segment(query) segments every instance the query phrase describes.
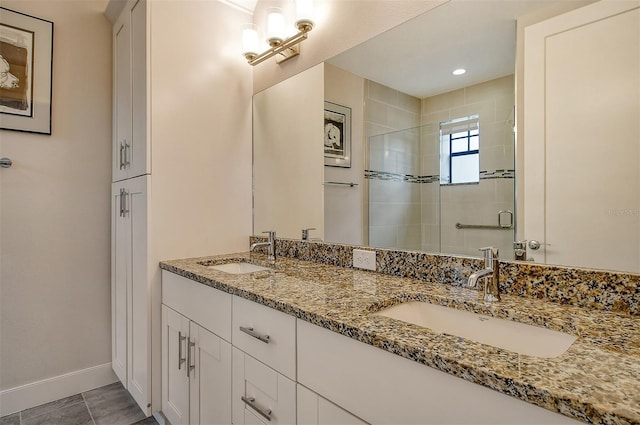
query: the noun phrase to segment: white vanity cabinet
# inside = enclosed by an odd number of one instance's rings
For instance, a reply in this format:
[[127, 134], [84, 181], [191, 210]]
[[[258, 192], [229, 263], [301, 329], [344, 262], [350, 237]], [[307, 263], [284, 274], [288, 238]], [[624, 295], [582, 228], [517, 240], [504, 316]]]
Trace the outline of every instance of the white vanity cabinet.
[[[163, 272], [162, 341], [162, 411], [172, 425], [231, 424], [231, 391], [232, 351], [231, 344], [214, 330], [228, 337], [231, 323], [231, 295], [222, 292], [167, 272]], [[194, 320], [201, 320], [202, 325]]]
[[173, 425], [193, 423], [223, 423], [264, 425], [271, 424], [359, 425], [368, 424], [448, 424], [471, 423], [504, 424], [579, 424], [575, 420], [462, 379], [312, 324], [276, 310], [163, 270], [162, 405], [164, 414]]
[[235, 425], [254, 423], [292, 424], [296, 422], [296, 321], [294, 317], [240, 297], [233, 296], [233, 327], [232, 331], [233, 349], [233, 421]]
[[296, 423], [296, 383], [263, 363], [233, 346], [233, 375], [232, 394], [233, 416], [232, 421], [234, 425], [249, 424], [274, 424], [279, 425]]
[[297, 425], [365, 425], [368, 424], [345, 410], [301, 385], [297, 383]]
[[114, 70], [113, 112], [114, 122], [112, 157], [112, 181], [117, 181], [150, 173], [150, 167], [148, 159], [148, 144], [146, 127], [147, 71], [146, 67], [147, 13], [146, 0], [128, 0], [113, 28]]
[[371, 424], [450, 424], [473, 423], [508, 424], [579, 424], [575, 420], [470, 382], [330, 331], [303, 321], [298, 321], [297, 344], [298, 372], [298, 382], [308, 388], [346, 409]]
[[233, 296], [233, 322], [232, 337], [233, 345], [248, 354], [264, 363], [295, 382], [296, 376], [296, 321], [294, 317], [240, 297]]

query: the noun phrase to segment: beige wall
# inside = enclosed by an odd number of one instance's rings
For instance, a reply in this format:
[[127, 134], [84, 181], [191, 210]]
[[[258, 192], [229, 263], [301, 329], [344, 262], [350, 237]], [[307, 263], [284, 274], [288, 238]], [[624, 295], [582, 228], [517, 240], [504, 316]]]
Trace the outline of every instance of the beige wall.
[[[151, 86], [150, 123], [152, 146], [152, 168], [153, 184], [164, 189], [151, 192], [151, 213], [154, 220], [151, 224], [151, 258], [162, 259], [209, 255], [247, 250], [252, 221], [251, 206], [251, 120], [252, 70], [236, 52], [241, 49], [237, 31], [248, 15], [220, 1], [161, 0], [150, 2], [151, 18]], [[184, 226], [175, 226], [180, 221]]]
[[110, 362], [110, 223], [111, 89], [111, 25], [103, 15], [107, 1], [40, 1], [2, 0], [2, 6], [54, 22], [53, 82], [53, 134], [49, 136], [0, 130], [2, 156], [12, 157], [14, 166], [1, 172], [1, 214], [0, 351], [0, 389], [5, 389], [89, 367]]
[[324, 208], [325, 240], [333, 242], [359, 245], [364, 243], [363, 236], [363, 200], [364, 180], [363, 176], [364, 162], [364, 121], [363, 113], [364, 79], [358, 76], [331, 65], [325, 63], [324, 99], [337, 104], [351, 108], [351, 168], [324, 166], [324, 180], [328, 182], [357, 183], [357, 186], [325, 185], [324, 190]]
[[310, 236], [324, 238], [323, 157], [324, 64], [320, 64], [310, 69], [255, 95], [254, 100], [254, 231], [258, 235], [261, 231], [274, 230], [279, 237], [300, 239], [302, 228], [316, 228]]
[[[355, 1], [335, 0], [315, 0], [316, 25], [302, 45], [301, 55], [280, 65], [276, 64], [273, 58], [255, 67], [254, 76], [254, 93], [262, 90], [304, 70], [320, 63], [372, 37], [396, 26], [449, 0], [359, 0]], [[259, 1], [256, 8], [253, 22], [261, 28], [265, 28], [266, 10], [270, 7], [277, 6], [282, 8], [286, 15], [293, 16], [293, 2], [286, 3], [282, 0]]]

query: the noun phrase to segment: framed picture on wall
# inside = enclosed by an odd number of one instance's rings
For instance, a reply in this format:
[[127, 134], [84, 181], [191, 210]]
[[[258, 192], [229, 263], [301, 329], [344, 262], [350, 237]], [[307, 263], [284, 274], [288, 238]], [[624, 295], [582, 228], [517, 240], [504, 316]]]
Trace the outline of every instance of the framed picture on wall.
[[351, 164], [350, 149], [351, 151], [351, 108], [339, 105], [325, 100], [324, 105], [324, 160], [325, 166], [330, 166], [350, 168]]
[[52, 64], [53, 48], [53, 22], [38, 18], [0, 7], [0, 129], [47, 134], [51, 135]]

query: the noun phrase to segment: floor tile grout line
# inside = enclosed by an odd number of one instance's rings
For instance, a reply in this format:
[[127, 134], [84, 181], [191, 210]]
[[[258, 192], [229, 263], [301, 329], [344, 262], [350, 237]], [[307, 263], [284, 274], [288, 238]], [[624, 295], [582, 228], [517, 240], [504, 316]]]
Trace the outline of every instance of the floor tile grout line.
[[79, 395], [82, 397], [82, 401], [78, 401], [64, 406], [59, 406], [54, 409], [43, 412], [32, 416], [32, 419], [38, 418], [42, 416], [50, 414], [51, 412], [58, 411], [80, 404], [84, 404], [88, 411], [88, 406], [84, 399], [83, 393], [78, 393], [70, 396], [66, 397], [36, 406], [20, 411], [20, 424], [23, 425], [23, 420], [22, 416], [24, 412], [41, 407], [45, 405], [61, 401]]
[[84, 393], [81, 393], [82, 398], [89, 414], [93, 424], [96, 425], [96, 423], [90, 408], [89, 409], [89, 405], [86, 400], [85, 395]]

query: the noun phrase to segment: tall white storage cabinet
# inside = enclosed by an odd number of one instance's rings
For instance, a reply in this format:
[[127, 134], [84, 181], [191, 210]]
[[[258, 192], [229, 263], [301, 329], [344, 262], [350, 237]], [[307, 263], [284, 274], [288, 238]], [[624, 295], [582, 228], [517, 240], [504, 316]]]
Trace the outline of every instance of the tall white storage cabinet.
[[[251, 115], [252, 71], [240, 54], [229, 56], [228, 51], [240, 51], [240, 41], [235, 31], [247, 20], [248, 14], [221, 1], [193, 2], [142, 0], [111, 0], [105, 12], [113, 24], [112, 275], [112, 362], [114, 371], [147, 415], [160, 411], [162, 404], [162, 357], [161, 260], [209, 255], [246, 249], [247, 237], [251, 232]], [[202, 362], [201, 373], [209, 373], [213, 363], [206, 352], [212, 344], [199, 346], [197, 359]], [[210, 421], [206, 402], [190, 417]], [[194, 328], [194, 334], [203, 342], [210, 340]], [[219, 208], [222, 199], [226, 208]]]
[[128, 1], [114, 27], [113, 35], [114, 61], [114, 113], [112, 185], [112, 366], [117, 376], [146, 414], [150, 414], [151, 400], [151, 296], [153, 289], [149, 280], [148, 257], [148, 186], [150, 182], [148, 156], [146, 89], [147, 0]]

